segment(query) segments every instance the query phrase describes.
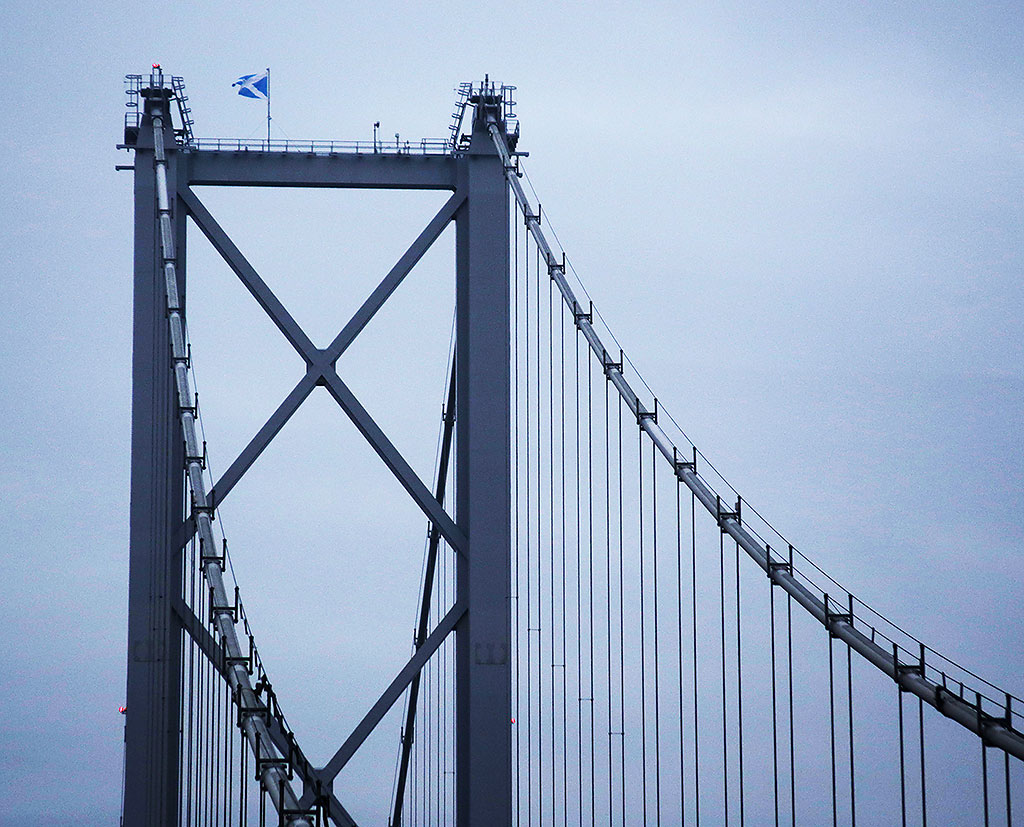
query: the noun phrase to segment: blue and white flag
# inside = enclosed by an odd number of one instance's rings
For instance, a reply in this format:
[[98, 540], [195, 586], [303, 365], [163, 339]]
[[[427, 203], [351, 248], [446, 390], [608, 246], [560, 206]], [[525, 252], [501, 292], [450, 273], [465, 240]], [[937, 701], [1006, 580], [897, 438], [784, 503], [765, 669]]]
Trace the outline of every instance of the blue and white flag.
[[261, 73], [242, 76], [231, 85], [238, 88], [238, 95], [256, 99], [268, 99], [269, 69]]

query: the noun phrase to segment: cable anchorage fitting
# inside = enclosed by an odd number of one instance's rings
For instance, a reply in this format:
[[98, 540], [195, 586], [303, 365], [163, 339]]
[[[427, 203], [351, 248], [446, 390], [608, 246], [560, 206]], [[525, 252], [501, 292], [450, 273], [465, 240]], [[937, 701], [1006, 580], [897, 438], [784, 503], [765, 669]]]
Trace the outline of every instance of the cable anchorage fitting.
[[[191, 344], [189, 341], [185, 346], [186, 350], [184, 355], [178, 355], [175, 351], [174, 343], [172, 341], [171, 346], [172, 355], [171, 353], [172, 362], [176, 365], [179, 364], [183, 364], [186, 370], [191, 370]], [[173, 308], [169, 308], [168, 313], [175, 312]]]
[[[773, 576], [776, 571], [784, 571], [792, 577], [793, 571], [791, 559], [786, 561], [777, 560], [773, 560], [771, 546], [766, 544], [767, 571], [767, 575], [772, 582], [772, 585], [777, 585]], [[790, 546], [790, 554], [792, 554], [792, 546]]]
[[201, 535], [199, 539], [200, 551], [200, 569], [204, 569], [209, 563], [213, 563], [217, 564], [222, 572], [225, 570], [227, 550], [227, 541], [225, 537], [222, 541], [222, 550], [220, 555], [207, 555], [205, 549], [205, 543]]
[[202, 455], [194, 456], [188, 453], [188, 442], [184, 440], [185, 448], [185, 464], [188, 465], [194, 462], [199, 464], [202, 470], [206, 469], [208, 460], [207, 443], [205, 439], [202, 442]]
[[237, 624], [238, 620], [239, 604], [239, 591], [236, 585], [234, 589], [234, 603], [231, 605], [215, 605], [214, 594], [214, 589], [211, 585], [209, 589], [210, 593], [209, 612], [209, 620], [211, 624], [215, 621], [216, 614], [223, 613], [229, 613], [234, 623]]
[[655, 396], [653, 410], [643, 410], [639, 397], [635, 397], [636, 415], [638, 426], [642, 426], [643, 420], [651, 420], [654, 424], [658, 424], [658, 401]]
[[265, 721], [267, 720], [267, 707], [259, 701], [258, 697], [254, 706], [248, 706], [243, 703], [243, 694], [241, 685], [237, 685], [232, 691], [232, 698], [237, 710], [236, 721], [236, 726], [241, 730], [243, 729], [245, 720], [253, 716], [258, 716]]
[[189, 400], [187, 389], [180, 388], [175, 392], [179, 403], [177, 404], [179, 415], [183, 413], [189, 413], [195, 418], [199, 418], [199, 393], [195, 392]]
[[[978, 734], [985, 746], [989, 746], [989, 740], [986, 736], [986, 732], [993, 727], [1013, 731], [1011, 705], [1011, 696], [1007, 694], [1003, 715], [995, 715], [985, 712], [983, 708], [984, 696], [979, 692], [975, 692], [975, 707], [977, 718]], [[943, 686], [937, 686], [936, 691], [936, 706], [939, 710], [944, 712], [943, 705], [943, 696], [956, 697]]]
[[292, 766], [288, 759], [280, 756], [274, 756], [271, 752], [271, 757], [261, 757], [261, 736], [257, 729], [256, 736], [255, 761], [255, 780], [262, 784], [262, 771], [265, 766], [275, 766], [284, 770], [289, 781], [293, 778]]
[[243, 655], [236, 656], [224, 655], [224, 663], [226, 668], [230, 669], [235, 666], [240, 665], [244, 667], [248, 675], [253, 675], [254, 657], [254, 640], [252, 634], [248, 634], [248, 653]]
[[573, 309], [574, 323], [578, 330], [581, 329], [581, 322], [585, 321], [592, 324], [593, 308], [593, 304], [591, 301], [589, 311], [584, 312], [580, 309], [580, 305], [574, 300], [573, 305]]
[[612, 361], [606, 350], [602, 350], [602, 361], [603, 371], [606, 378], [610, 380], [610, 371], [615, 370], [621, 375], [623, 372], [623, 367], [624, 359], [622, 350], [620, 348], [620, 357], [618, 362]]
[[549, 277], [554, 278], [554, 272], [559, 271], [564, 275], [566, 271], [566, 266], [565, 253], [563, 250], [561, 262], [559, 262], [549, 255], [547, 259], [547, 266]]
[[531, 221], [535, 221], [538, 227], [541, 225], [542, 211], [542, 205], [538, 202], [536, 215], [525, 211], [523, 211], [524, 223], [526, 227], [529, 227]]
[[908, 691], [902, 684], [901, 677], [906, 674], [915, 674], [924, 677], [925, 672], [924, 649], [923, 644], [921, 650], [921, 660], [917, 663], [902, 663], [899, 659], [899, 649], [898, 644], [893, 643], [893, 656], [894, 680], [897, 684], [900, 691]]
[[830, 599], [828, 593], [824, 593], [824, 625], [831, 637], [836, 637], [834, 629], [834, 624], [838, 622], [846, 622], [852, 629], [854, 624], [852, 602], [853, 600], [852, 595], [848, 595], [849, 601], [849, 610], [846, 612], [830, 612]]
[[741, 514], [742, 504], [742, 499], [738, 494], [734, 510], [730, 511], [722, 509], [722, 503], [720, 495], [716, 495], [716, 521], [723, 532], [725, 531], [725, 521], [732, 519], [742, 526], [742, 518]]
[[[267, 723], [272, 719], [281, 720], [280, 710], [276, 700], [276, 696], [259, 660], [258, 652], [252, 649], [254, 662], [259, 671], [260, 676], [251, 690], [256, 700], [255, 706], [243, 706], [240, 697], [235, 700], [238, 707], [238, 714], [237, 725], [241, 728], [244, 722], [243, 717], [257, 715]], [[267, 694], [267, 702], [263, 702], [260, 697], [265, 690]]]
[[196, 522], [198, 529], [198, 517], [202, 514], [207, 514], [212, 523], [215, 519], [215, 507], [212, 503], [212, 498], [208, 495], [204, 504], [199, 504], [196, 500], [194, 491], [191, 496], [192, 516], [193, 521]]
[[692, 446], [692, 459], [688, 461], [678, 459], [678, 449], [673, 446], [673, 465], [677, 478], [681, 478], [683, 471], [689, 471], [696, 474], [697, 464], [697, 450], [695, 446]]

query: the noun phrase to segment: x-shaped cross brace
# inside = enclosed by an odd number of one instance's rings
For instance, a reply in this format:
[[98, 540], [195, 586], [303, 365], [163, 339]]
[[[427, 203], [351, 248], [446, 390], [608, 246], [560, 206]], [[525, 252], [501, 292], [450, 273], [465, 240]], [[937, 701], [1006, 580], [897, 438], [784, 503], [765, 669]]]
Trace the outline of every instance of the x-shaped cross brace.
[[[456, 190], [326, 349], [318, 349], [189, 187], [177, 193], [188, 214], [306, 363], [306, 373], [213, 487], [210, 497], [213, 505], [219, 505], [318, 384], [324, 386], [454, 551], [466, 554], [467, 540], [435, 496], [434, 497], [336, 372], [336, 362], [447, 226], [466, 199]], [[339, 824], [354, 826], [354, 822], [330, 791], [334, 778], [405, 690], [411, 681], [451, 632], [466, 610], [458, 602], [443, 618], [324, 768], [316, 772], [316, 778], [304, 778], [305, 788], [301, 804], [312, 807], [316, 782], [330, 794], [332, 818]]]
[[326, 349], [318, 349], [216, 221], [191, 189], [184, 189], [178, 194], [190, 216], [306, 363], [306, 373], [215, 485], [212, 492], [213, 506], [222, 501], [317, 385], [323, 385], [352, 421], [432, 523], [436, 524], [445, 540], [459, 553], [465, 553], [466, 538], [335, 371], [335, 363], [382, 306], [454, 216], [465, 199], [457, 192], [453, 194]]

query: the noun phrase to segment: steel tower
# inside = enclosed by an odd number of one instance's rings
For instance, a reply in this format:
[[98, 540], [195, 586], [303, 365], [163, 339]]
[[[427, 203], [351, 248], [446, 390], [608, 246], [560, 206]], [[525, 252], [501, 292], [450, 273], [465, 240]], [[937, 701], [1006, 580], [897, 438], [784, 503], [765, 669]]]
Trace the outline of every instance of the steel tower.
[[[258, 770], [284, 815], [300, 823], [314, 804], [331, 799], [335, 815], [344, 809], [331, 792], [331, 782], [449, 634], [456, 633], [456, 798], [460, 824], [508, 824], [511, 818], [510, 651], [510, 497], [509, 206], [505, 166], [490, 133], [506, 134], [507, 90], [487, 82], [462, 100], [473, 107], [471, 135], [457, 153], [426, 144], [385, 152], [379, 147], [303, 153], [278, 151], [270, 143], [256, 151], [200, 147], [192, 142], [186, 108], [181, 108], [181, 128], [172, 129], [172, 100], [185, 101], [179, 81], [168, 87], [159, 68], [134, 85], [141, 115], [127, 126], [124, 148], [134, 150], [135, 212], [133, 378], [125, 827], [177, 825], [179, 817], [179, 681], [183, 631], [208, 653], [239, 697], [239, 727], [252, 734]], [[182, 599], [183, 546], [198, 532], [205, 574], [217, 581], [224, 564], [207, 529], [217, 506], [317, 385], [325, 387], [457, 555], [456, 603], [325, 767], [298, 766], [304, 790], [291, 793], [286, 781], [296, 771], [290, 745], [246, 677], [245, 657], [203, 633], [202, 624]], [[451, 191], [452, 195], [331, 344], [316, 347], [195, 195], [194, 185], [429, 190]], [[391, 443], [335, 370], [336, 361], [452, 220], [456, 228], [456, 346], [454, 384], [455, 472], [459, 481], [454, 519]], [[199, 471], [204, 461], [194, 433], [195, 401], [187, 385], [188, 357], [179, 340], [186, 306], [186, 217], [192, 218], [303, 359], [307, 369], [293, 390], [215, 486], [203, 495]], [[237, 607], [212, 592], [210, 611], [223, 632], [237, 617]], [[186, 503], [186, 476], [193, 490]]]

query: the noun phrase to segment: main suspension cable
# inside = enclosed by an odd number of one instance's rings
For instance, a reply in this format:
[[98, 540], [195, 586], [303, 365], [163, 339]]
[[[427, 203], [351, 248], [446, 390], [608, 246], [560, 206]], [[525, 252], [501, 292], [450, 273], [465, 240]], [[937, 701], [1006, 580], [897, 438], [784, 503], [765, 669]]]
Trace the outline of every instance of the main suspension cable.
[[[169, 116], [158, 102], [153, 109], [154, 164], [159, 222], [161, 255], [178, 411], [185, 443], [186, 471], [193, 498], [193, 516], [198, 530], [203, 573], [211, 592], [210, 611], [215, 632], [227, 657], [226, 676], [240, 711], [240, 724], [261, 765], [259, 771], [261, 782], [279, 813], [290, 811], [299, 812], [298, 801], [283, 766], [284, 762], [274, 749], [265, 720], [252, 711], [261, 707], [250, 682], [246, 665], [249, 659], [242, 654], [235, 627], [236, 603], [229, 602], [223, 579], [223, 562], [215, 554], [216, 545], [212, 529], [213, 503], [207, 492], [203, 472], [203, 458], [196, 432], [196, 405], [189, 384], [189, 355], [186, 348], [182, 304], [180, 300], [167, 174], [164, 120]], [[286, 824], [310, 826], [309, 818], [304, 815], [288, 815]], [[203, 556], [204, 547], [210, 556]]]

